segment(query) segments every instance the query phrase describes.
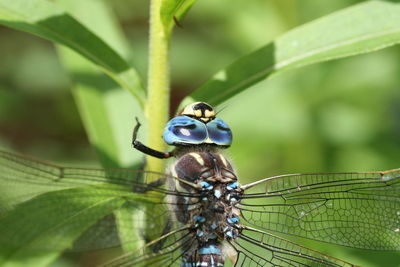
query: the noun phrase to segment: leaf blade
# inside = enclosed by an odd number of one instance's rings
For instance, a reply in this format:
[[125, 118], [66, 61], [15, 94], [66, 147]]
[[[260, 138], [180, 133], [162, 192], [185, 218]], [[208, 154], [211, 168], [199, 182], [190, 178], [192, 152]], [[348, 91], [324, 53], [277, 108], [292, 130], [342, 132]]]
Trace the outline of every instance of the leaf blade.
[[[140, 103], [122, 90], [119, 87], [113, 80], [101, 73], [95, 68], [86, 59], [66, 48], [62, 47], [58, 50], [62, 62], [67, 70], [70, 74], [74, 84], [72, 88], [73, 95], [77, 104], [82, 120], [90, 141], [96, 149], [102, 165], [109, 168], [132, 167], [139, 161], [139, 157], [134, 152], [130, 145], [131, 141], [130, 133], [133, 126], [133, 119], [136, 116], [142, 119], [143, 115], [140, 107]], [[112, 48], [126, 54], [129, 49], [126, 40], [118, 33], [121, 31], [118, 26], [113, 20], [112, 15], [109, 11], [110, 7], [105, 3], [101, 1], [85, 1], [84, 5], [81, 1], [59, 0], [56, 2], [61, 5], [69, 12], [78, 18], [85, 27], [98, 34], [103, 40], [107, 40], [112, 46]]]
[[[122, 167], [134, 168], [143, 157], [131, 149], [131, 133], [133, 125], [133, 117], [139, 117], [144, 123], [144, 116], [139, 103], [127, 93], [119, 88], [112, 80], [93, 68], [89, 62], [79, 55], [68, 49], [62, 47], [59, 51], [60, 56], [67, 70], [71, 73], [74, 84], [72, 91], [91, 144], [95, 147], [102, 166], [111, 168]], [[98, 32], [99, 36], [110, 43], [114, 49], [121, 48], [123, 54], [127, 53], [128, 47], [126, 40], [118, 34], [121, 30], [113, 20], [109, 7], [104, 1], [85, 1], [85, 6], [82, 11], [82, 1], [76, 0], [58, 0], [67, 10], [79, 18], [90, 29], [94, 32]], [[139, 235], [133, 226], [135, 217], [142, 216], [141, 211], [123, 208], [114, 212], [119, 235], [122, 240]], [[123, 249], [127, 251], [133, 249], [136, 244], [127, 242], [123, 244]]]
[[368, 1], [334, 13], [316, 20], [294, 29], [261, 48], [242, 57], [217, 74], [192, 93], [184, 102], [193, 101], [206, 101], [212, 105], [216, 105], [239, 93], [273, 74], [312, 64], [345, 57], [374, 51], [400, 43], [400, 25], [396, 22], [400, 21], [400, 4], [376, 1]]
[[143, 104], [144, 100], [144, 92], [141, 86], [140, 78], [134, 69], [113, 49], [109, 45], [74, 18], [63, 10], [50, 2], [46, 1], [31, 0], [27, 1], [19, 0], [12, 1], [0, 0], [0, 24], [4, 25], [11, 28], [27, 32], [62, 45], [67, 46], [98, 66], [122, 86], [129, 91]]

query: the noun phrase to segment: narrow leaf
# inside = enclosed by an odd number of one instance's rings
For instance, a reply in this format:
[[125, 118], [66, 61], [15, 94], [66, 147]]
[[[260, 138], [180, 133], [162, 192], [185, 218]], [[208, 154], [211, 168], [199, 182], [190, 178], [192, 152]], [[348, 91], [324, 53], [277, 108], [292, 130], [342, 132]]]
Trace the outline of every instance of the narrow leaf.
[[[59, 49], [62, 62], [70, 74], [73, 81], [73, 94], [90, 141], [96, 149], [103, 167], [115, 168], [118, 167], [133, 167], [139, 160], [139, 156], [131, 147], [131, 134], [134, 124], [134, 117], [140, 117], [144, 122], [140, 105], [136, 99], [132, 97], [120, 88], [112, 79], [101, 73], [95, 68], [86, 59], [68, 49]], [[102, 1], [92, 0], [87, 0], [84, 4], [78, 0], [58, 0], [57, 2], [80, 19], [86, 28], [98, 33], [101, 38], [112, 44], [114, 49], [120, 51], [125, 54], [129, 49], [125, 39], [118, 33], [121, 31], [113, 20], [112, 15], [109, 11], [110, 7]], [[140, 90], [140, 87], [134, 90]]]
[[138, 75], [134, 69], [116, 52], [110, 46], [84, 26], [73, 17], [60, 8], [48, 1], [36, 0], [0, 0], [0, 24], [22, 31], [33, 34], [62, 45], [67, 46], [95, 64], [101, 67], [103, 71], [119, 83], [123, 88], [127, 89], [137, 98], [141, 105], [144, 103], [144, 93], [140, 85], [140, 81]]
[[[103, 167], [126, 167], [133, 168], [141, 160], [142, 156], [131, 148], [131, 134], [134, 124], [134, 116], [139, 117], [142, 123], [145, 122], [143, 113], [137, 100], [119, 88], [117, 84], [108, 77], [103, 75], [93, 68], [89, 62], [79, 55], [68, 49], [59, 49], [62, 61], [71, 75], [74, 83], [72, 91], [90, 141], [96, 150]], [[113, 19], [109, 6], [104, 1], [86, 0], [83, 9], [81, 0], [58, 0], [67, 10], [79, 18], [88, 28], [97, 33], [105, 40], [112, 44], [114, 49], [122, 50], [122, 54], [127, 54], [128, 46], [117, 24]], [[130, 242], [122, 242], [126, 239], [135, 237], [139, 240], [135, 219], [142, 215], [140, 211], [136, 211], [131, 208], [124, 207], [114, 212], [119, 235], [125, 251], [132, 251], [137, 244]]]
[[144, 118], [139, 105], [136, 101], [130, 94], [123, 90], [111, 79], [94, 68], [87, 60], [70, 50], [65, 48], [60, 48], [59, 50], [62, 61], [66, 68], [69, 72], [73, 81], [72, 92], [90, 142], [96, 150], [98, 156], [103, 167], [112, 168], [128, 167], [132, 168], [141, 160], [141, 155], [135, 152], [131, 146], [131, 133], [134, 126], [134, 117]]
[[380, 1], [368, 1], [334, 13], [321, 18], [292, 30], [277, 39], [273, 42], [241, 58], [226, 68], [220, 71], [212, 78], [194, 92], [184, 101], [205, 101], [213, 105], [219, 104], [273, 74], [316, 63], [379, 50], [400, 43], [400, 4]]

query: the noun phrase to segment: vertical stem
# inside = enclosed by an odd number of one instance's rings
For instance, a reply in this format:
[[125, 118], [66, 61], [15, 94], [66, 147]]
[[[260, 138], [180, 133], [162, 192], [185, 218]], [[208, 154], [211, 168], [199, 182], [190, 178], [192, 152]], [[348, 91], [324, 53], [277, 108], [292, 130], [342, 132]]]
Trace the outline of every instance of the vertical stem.
[[[169, 39], [166, 35], [160, 17], [160, 8], [163, 0], [151, 0], [150, 13], [150, 29], [149, 52], [148, 86], [148, 97], [146, 107], [146, 116], [148, 120], [148, 143], [150, 147], [162, 151], [166, 151], [166, 145], [161, 137], [163, 129], [168, 118], [169, 110]], [[164, 163], [162, 160], [147, 156], [146, 160], [147, 164], [147, 170], [162, 172], [164, 168]]]

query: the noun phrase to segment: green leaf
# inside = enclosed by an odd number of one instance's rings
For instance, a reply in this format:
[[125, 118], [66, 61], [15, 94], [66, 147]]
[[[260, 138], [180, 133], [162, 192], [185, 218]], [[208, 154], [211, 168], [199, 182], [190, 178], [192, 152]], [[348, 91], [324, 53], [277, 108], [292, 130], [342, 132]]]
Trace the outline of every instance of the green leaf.
[[41, 266], [49, 264], [64, 250], [71, 247], [74, 241], [86, 230], [98, 220], [120, 207], [125, 201], [122, 197], [116, 196], [113, 192], [101, 187], [88, 186], [88, 187], [69, 189], [46, 193], [21, 204], [0, 218], [0, 231], [2, 247], [0, 251], [0, 263], [3, 267], [7, 264], [11, 266], [19, 265], [22, 266], [28, 266], [28, 264], [40, 264]]
[[161, 9], [161, 18], [166, 36], [169, 36], [170, 32], [172, 29], [174, 25], [174, 17], [175, 17], [177, 21], [181, 21], [186, 14], [189, 10], [196, 0], [166, 0], [162, 2]]
[[326, 16], [294, 29], [278, 38], [273, 42], [239, 59], [221, 71], [199, 88], [192, 93], [184, 102], [193, 101], [205, 101], [212, 105], [216, 105], [274, 74], [300, 67], [316, 63], [379, 50], [400, 43], [400, 4], [378, 1], [369, 1], [345, 9]]
[[[113, 80], [101, 73], [95, 68], [87, 60], [69, 49], [61, 48], [59, 50], [62, 61], [68, 71], [71, 75], [73, 82], [73, 94], [90, 141], [96, 149], [103, 167], [115, 168], [118, 167], [133, 167], [142, 157], [131, 148], [131, 134], [134, 124], [134, 116], [139, 117], [143, 123], [143, 113], [137, 100], [128, 94], [117, 85]], [[58, 0], [57, 2], [80, 19], [85, 27], [98, 34], [102, 39], [107, 40], [112, 44], [114, 49], [118, 50], [125, 54], [129, 49], [126, 41], [120, 32], [119, 25], [114, 22], [112, 15], [109, 11], [110, 7], [102, 1], [92, 0], [87, 0], [84, 4], [78, 0]], [[140, 90], [139, 87], [134, 90]]]
[[131, 146], [131, 134], [134, 124], [134, 117], [144, 118], [139, 105], [130, 94], [118, 87], [112, 79], [93, 68], [89, 62], [69, 49], [61, 48], [59, 50], [62, 61], [69, 72], [73, 80], [72, 92], [90, 142], [96, 150], [98, 156], [103, 167], [114, 168], [126, 167], [133, 168], [142, 157], [139, 153], [135, 153]]
[[144, 102], [144, 91], [141, 89], [140, 80], [135, 70], [114, 50], [110, 46], [66, 12], [49, 1], [35, 0], [0, 0], [0, 24], [19, 30], [27, 32], [70, 48], [100, 67], [107, 74], [120, 84], [124, 88], [130, 91], [138, 100], [142, 106]]
[[[117, 84], [108, 77], [98, 72], [86, 59], [66, 48], [59, 49], [62, 61], [71, 75], [74, 83], [72, 91], [91, 144], [95, 147], [102, 166], [111, 168], [122, 167], [136, 168], [142, 157], [131, 146], [131, 134], [134, 124], [134, 116], [139, 117], [141, 122], [145, 122], [143, 113], [137, 100], [125, 91], [120, 89]], [[67, 10], [79, 18], [91, 30], [98, 33], [102, 38], [106, 40], [122, 53], [127, 54], [129, 49], [120, 29], [109, 11], [110, 7], [102, 1], [92, 0], [85, 0], [84, 6], [80, 0], [58, 0]], [[133, 210], [132, 208], [125, 207], [114, 212], [119, 235], [122, 242], [124, 251], [132, 251], [137, 244], [130, 242], [123, 242], [128, 238], [139, 237], [138, 229], [134, 227], [136, 218], [143, 216], [142, 212]]]

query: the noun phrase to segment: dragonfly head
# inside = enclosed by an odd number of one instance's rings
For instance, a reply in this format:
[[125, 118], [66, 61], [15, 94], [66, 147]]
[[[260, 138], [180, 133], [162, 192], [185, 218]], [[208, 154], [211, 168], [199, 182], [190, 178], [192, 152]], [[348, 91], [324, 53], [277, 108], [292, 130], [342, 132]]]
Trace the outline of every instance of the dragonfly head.
[[216, 146], [222, 148], [226, 148], [230, 146], [232, 142], [232, 133], [228, 125], [224, 121], [219, 118], [216, 118], [216, 114], [213, 108], [209, 104], [202, 102], [196, 102], [186, 106], [186, 107], [167, 123], [163, 133], [163, 138], [167, 144], [177, 146], [183, 146], [206, 145]]

